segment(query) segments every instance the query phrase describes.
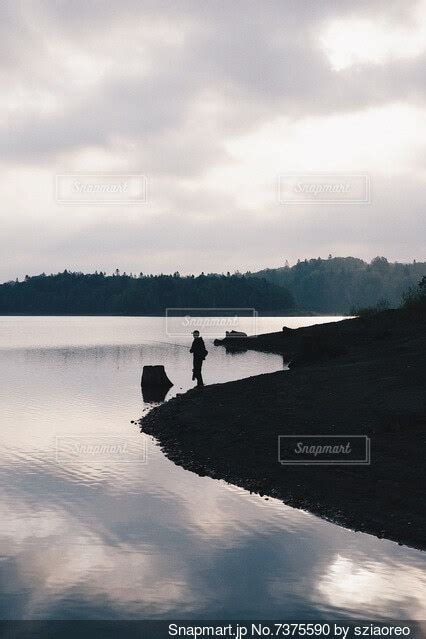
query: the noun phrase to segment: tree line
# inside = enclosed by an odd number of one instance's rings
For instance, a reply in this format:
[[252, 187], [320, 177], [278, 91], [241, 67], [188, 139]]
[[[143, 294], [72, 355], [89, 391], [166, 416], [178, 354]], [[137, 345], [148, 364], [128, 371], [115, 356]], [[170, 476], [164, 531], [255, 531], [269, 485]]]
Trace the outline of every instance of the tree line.
[[385, 257], [377, 257], [368, 263], [356, 257], [301, 260], [293, 266], [286, 264], [282, 268], [266, 269], [255, 273], [215, 274], [182, 276], [177, 272], [171, 275], [120, 274], [117, 269], [111, 276], [102, 271], [89, 274], [67, 271], [51, 275], [43, 274], [0, 284], [0, 314], [34, 314], [147, 315], [164, 314], [166, 308], [254, 308], [260, 313], [307, 314], [357, 314], [360, 309], [398, 307], [406, 296], [417, 289], [418, 282], [426, 275], [426, 262], [414, 262], [410, 264], [390, 263]]
[[357, 258], [349, 257], [335, 257], [329, 256], [328, 260], [320, 258], [300, 261], [291, 267], [287, 264], [280, 268], [263, 270], [253, 274], [272, 283], [287, 288], [292, 294], [298, 309], [320, 313], [356, 313], [359, 309], [373, 306], [394, 308], [399, 306], [410, 290], [415, 289], [422, 277], [426, 275], [426, 262], [414, 262], [409, 264], [391, 263], [384, 257], [376, 257], [369, 263]]
[[54, 315], [58, 314], [119, 315], [164, 315], [166, 308], [253, 308], [260, 312], [289, 313], [294, 306], [293, 296], [285, 289], [265, 280], [242, 275], [217, 275], [181, 276], [177, 273], [170, 275], [135, 275], [120, 274], [117, 270], [112, 276], [105, 273], [86, 274], [66, 271], [51, 275], [26, 276], [24, 281], [13, 281], [0, 285], [0, 314]]

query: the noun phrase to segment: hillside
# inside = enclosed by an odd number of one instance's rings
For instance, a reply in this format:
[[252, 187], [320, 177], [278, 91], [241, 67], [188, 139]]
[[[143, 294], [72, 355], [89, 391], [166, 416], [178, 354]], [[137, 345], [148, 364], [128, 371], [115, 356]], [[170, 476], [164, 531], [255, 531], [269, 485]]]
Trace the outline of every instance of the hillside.
[[292, 267], [288, 266], [275, 269], [267, 269], [251, 274], [290, 290], [299, 309], [319, 313], [332, 313], [351, 314], [354, 310], [379, 304], [385, 307], [398, 307], [405, 293], [417, 285], [418, 281], [426, 274], [426, 262], [414, 262], [410, 264], [390, 263], [383, 257], [375, 257], [370, 264], [360, 259], [351, 257], [328, 258], [330, 259], [315, 259], [300, 261]]

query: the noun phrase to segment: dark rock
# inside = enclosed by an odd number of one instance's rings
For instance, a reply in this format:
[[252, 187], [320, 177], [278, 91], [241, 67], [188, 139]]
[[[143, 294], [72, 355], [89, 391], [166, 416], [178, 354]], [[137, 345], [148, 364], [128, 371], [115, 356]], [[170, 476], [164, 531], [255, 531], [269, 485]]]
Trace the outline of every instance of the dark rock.
[[141, 386], [158, 386], [162, 387], [166, 386], [169, 388], [173, 385], [167, 376], [163, 365], [155, 365], [153, 366], [144, 366], [141, 381]]
[[168, 391], [173, 384], [167, 376], [163, 365], [155, 365], [153, 366], [144, 366], [141, 381], [143, 400], [149, 403], [163, 402]]

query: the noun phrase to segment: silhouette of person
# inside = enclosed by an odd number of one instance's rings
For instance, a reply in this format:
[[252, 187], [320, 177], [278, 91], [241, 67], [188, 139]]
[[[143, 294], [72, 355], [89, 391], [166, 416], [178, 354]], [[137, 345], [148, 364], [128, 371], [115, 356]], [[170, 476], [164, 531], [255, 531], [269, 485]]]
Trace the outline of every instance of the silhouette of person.
[[197, 381], [197, 386], [204, 386], [202, 375], [201, 371], [203, 362], [208, 352], [205, 347], [204, 341], [200, 334], [198, 330], [194, 330], [192, 334], [194, 338], [190, 351], [193, 355], [193, 372], [192, 379]]

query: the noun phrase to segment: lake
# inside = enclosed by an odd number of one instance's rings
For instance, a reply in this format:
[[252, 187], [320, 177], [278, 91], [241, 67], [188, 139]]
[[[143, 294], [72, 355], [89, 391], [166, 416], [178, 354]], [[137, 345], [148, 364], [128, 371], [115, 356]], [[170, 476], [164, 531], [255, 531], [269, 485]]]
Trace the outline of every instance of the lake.
[[[266, 500], [223, 482], [190, 473], [168, 461], [154, 439], [140, 433], [137, 425], [130, 423], [151, 408], [141, 396], [140, 378], [143, 364], [163, 364], [174, 385], [165, 399], [191, 388], [190, 334], [162, 318], [88, 317], [1, 317], [0, 321], [1, 495], [0, 546], [1, 570], [0, 619], [13, 619], [294, 618], [426, 619], [426, 560], [422, 552], [365, 534], [347, 530], [271, 499]], [[287, 366], [279, 355], [250, 352], [231, 354], [214, 345], [210, 328], [205, 342], [209, 352], [203, 372], [206, 385], [282, 369]], [[334, 318], [273, 318], [257, 318], [259, 333], [338, 319]], [[249, 328], [249, 318], [242, 319], [237, 329]]]

